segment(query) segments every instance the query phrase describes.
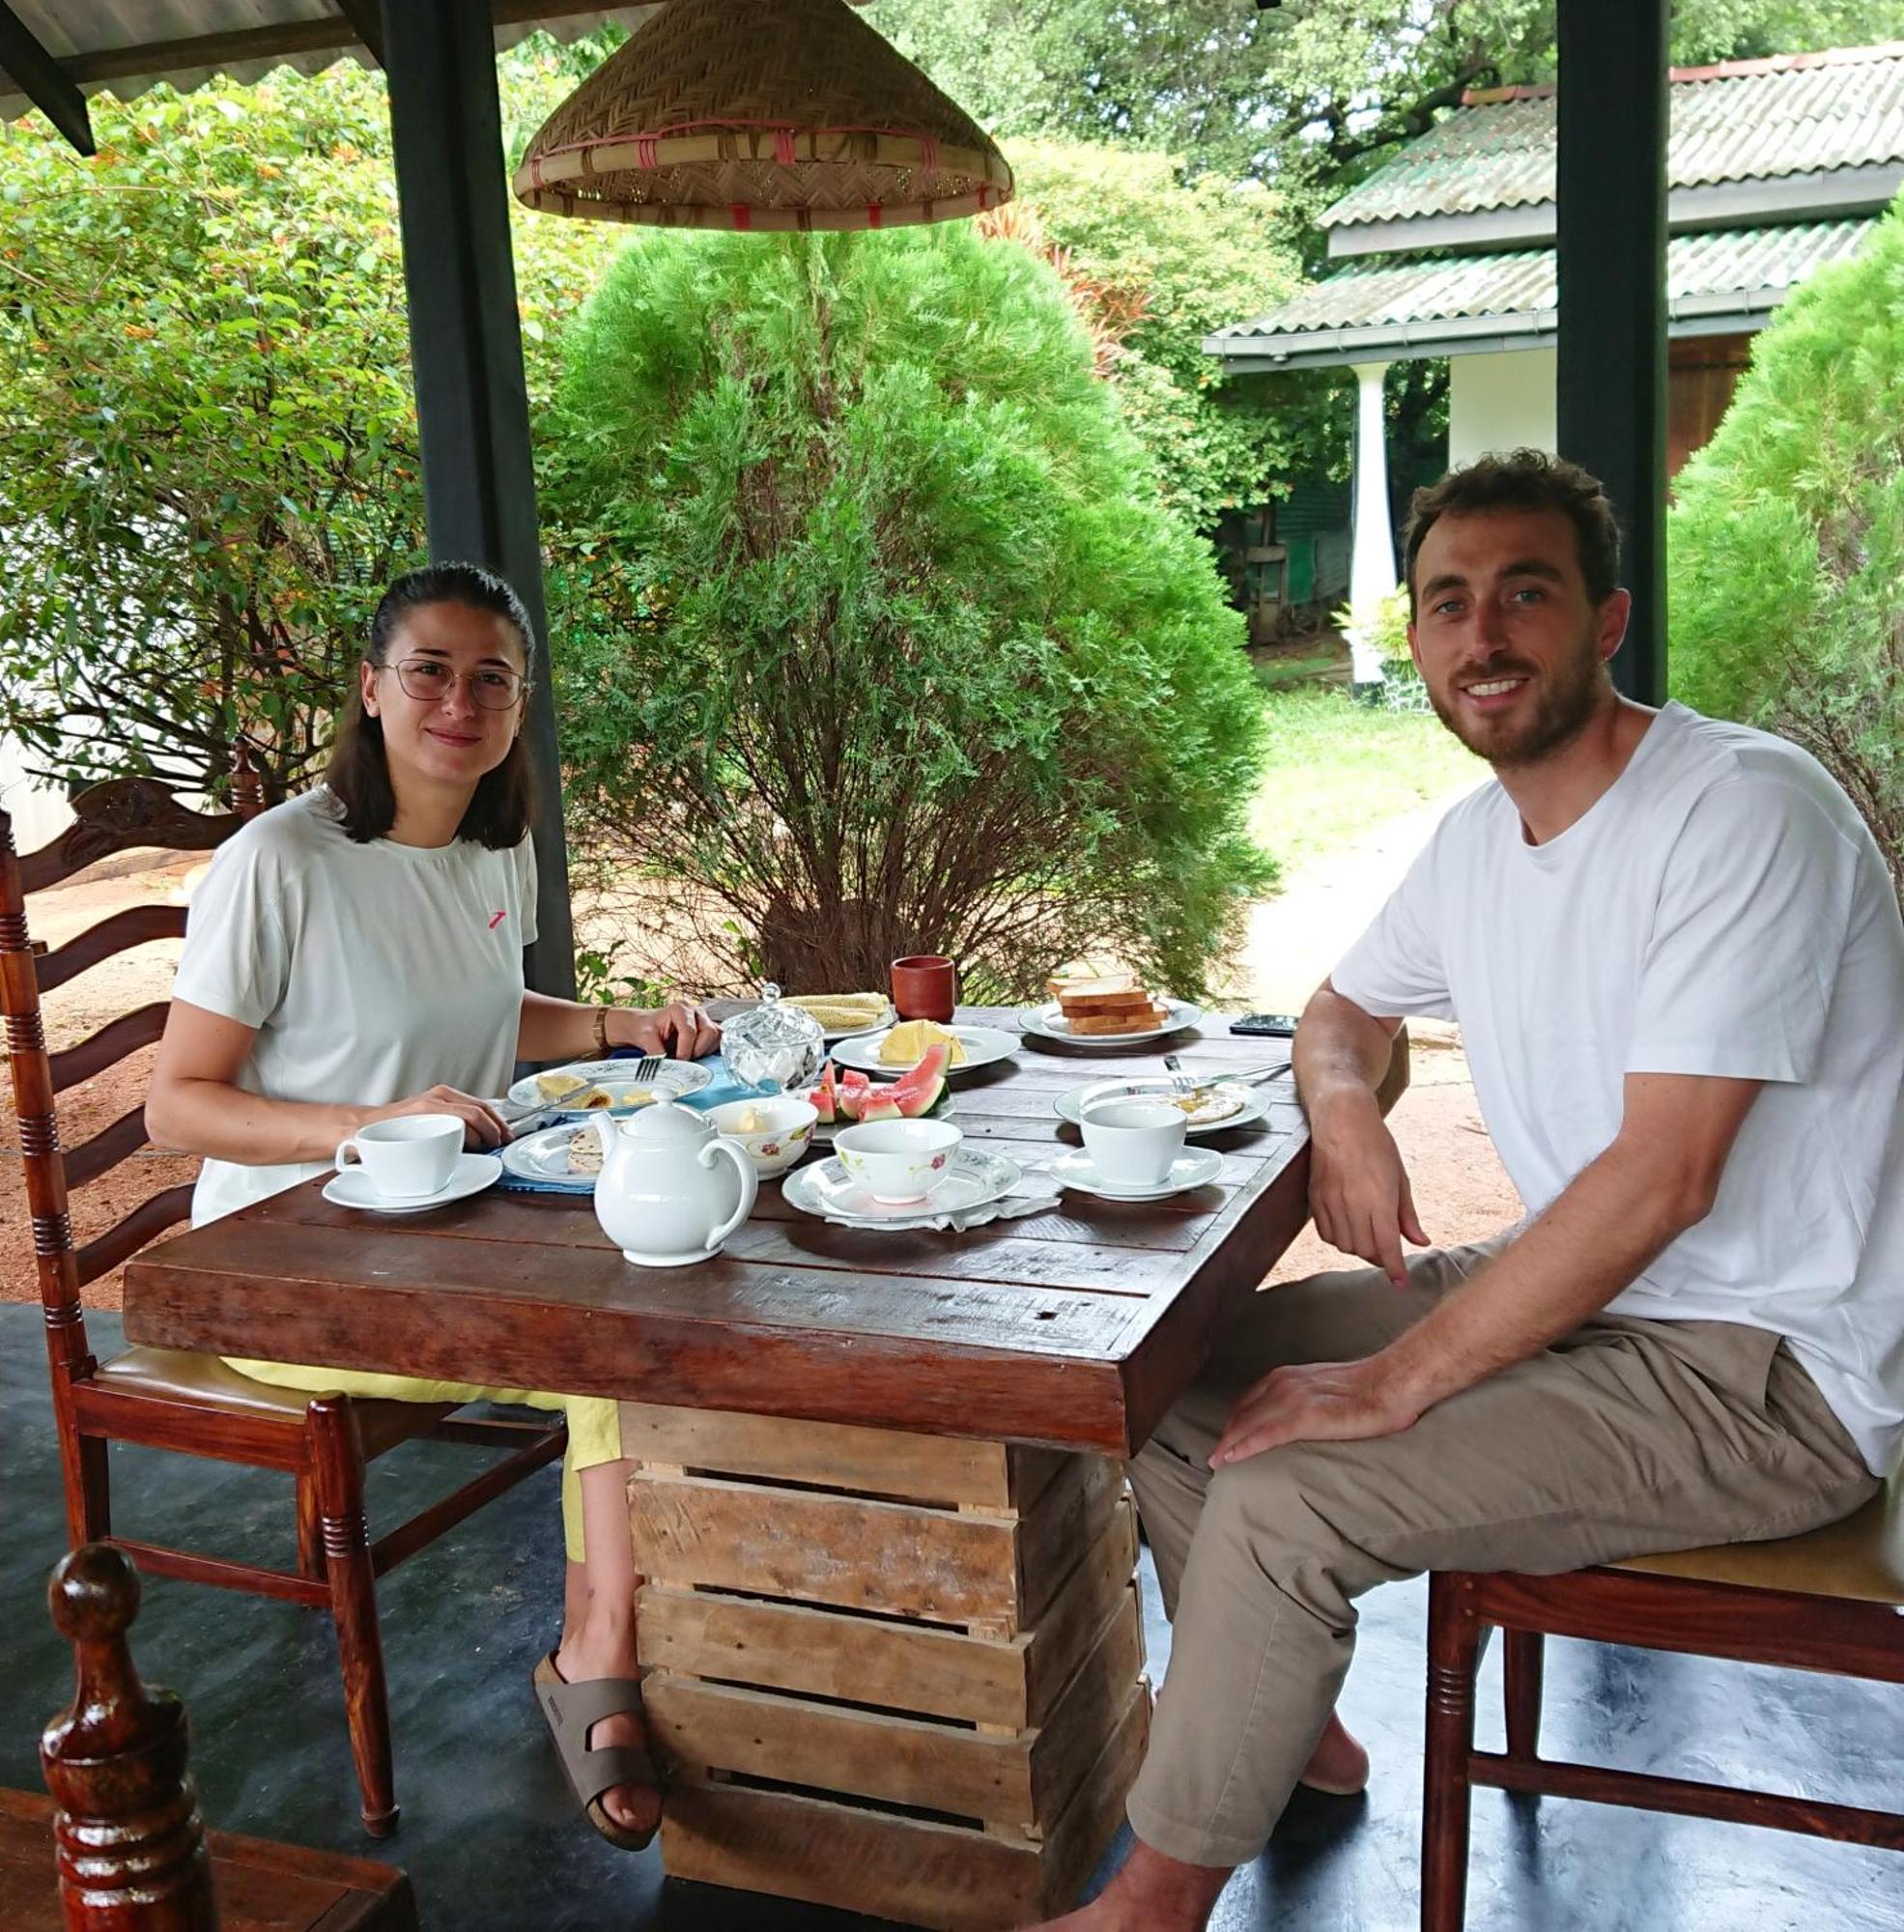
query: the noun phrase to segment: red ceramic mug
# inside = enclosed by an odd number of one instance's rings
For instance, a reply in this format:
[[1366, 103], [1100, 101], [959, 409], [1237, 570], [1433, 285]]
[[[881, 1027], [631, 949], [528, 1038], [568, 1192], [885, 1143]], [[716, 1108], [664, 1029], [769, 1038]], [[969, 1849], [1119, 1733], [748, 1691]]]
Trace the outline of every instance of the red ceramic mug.
[[936, 955], [910, 955], [891, 962], [891, 991], [894, 1006], [900, 1019], [926, 1019], [945, 1024], [952, 1020], [956, 999], [956, 970], [952, 959]]

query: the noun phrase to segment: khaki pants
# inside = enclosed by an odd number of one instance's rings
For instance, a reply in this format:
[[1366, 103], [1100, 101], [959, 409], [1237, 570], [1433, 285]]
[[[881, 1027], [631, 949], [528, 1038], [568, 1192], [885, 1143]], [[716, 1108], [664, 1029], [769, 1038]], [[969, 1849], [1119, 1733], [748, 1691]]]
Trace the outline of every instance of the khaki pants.
[[1235, 1396], [1278, 1364], [1359, 1358], [1380, 1349], [1492, 1256], [1499, 1242], [1415, 1257], [1404, 1291], [1375, 1268], [1336, 1272], [1265, 1292], [1211, 1351], [1210, 1364], [1129, 1467], [1175, 1633], [1147, 1759], [1128, 1803], [1132, 1826], [1145, 1843], [1182, 1861], [1209, 1866], [1240, 1865], [1261, 1852], [1332, 1711], [1353, 1650], [1356, 1598], [1374, 1585], [1431, 1570], [1558, 1572], [1641, 1553], [1793, 1534], [1849, 1515], [1880, 1487], [1805, 1372], [1776, 1335], [1737, 1324], [1597, 1318], [1555, 1346], [1434, 1407], [1403, 1434], [1368, 1441], [1290, 1444], [1211, 1474], [1206, 1463]]

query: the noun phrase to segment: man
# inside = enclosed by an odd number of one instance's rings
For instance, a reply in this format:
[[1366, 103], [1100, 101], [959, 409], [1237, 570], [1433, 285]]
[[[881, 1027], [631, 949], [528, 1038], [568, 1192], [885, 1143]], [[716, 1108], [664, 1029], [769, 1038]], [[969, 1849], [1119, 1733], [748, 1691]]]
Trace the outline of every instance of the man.
[[[1257, 1856], [1295, 1782], [1359, 1789], [1368, 1760], [1332, 1714], [1353, 1643], [1353, 1598], [1378, 1582], [1433, 1569], [1561, 1571], [1653, 1550], [1794, 1534], [1849, 1514], [1895, 1463], [1904, 1430], [1904, 927], [1879, 849], [1844, 795], [1810, 756], [1767, 733], [1620, 699], [1606, 670], [1628, 622], [1612, 512], [1598, 483], [1573, 465], [1525, 450], [1482, 460], [1416, 496], [1407, 549], [1411, 649], [1438, 716], [1496, 775], [1450, 812], [1388, 906], [1306, 1008], [1293, 1057], [1314, 1143], [1310, 1196], [1319, 1232], [1373, 1267], [1318, 1277], [1261, 1296], [1131, 1467], [1176, 1634], [1148, 1758], [1129, 1802], [1138, 1846], [1104, 1895], [1058, 1923], [1073, 1932], [1196, 1932], [1234, 1867]], [[1375, 1094], [1402, 1016], [1457, 1017], [1490, 1131], [1529, 1213], [1516, 1229], [1477, 1247], [1404, 1256], [1426, 1238]]]

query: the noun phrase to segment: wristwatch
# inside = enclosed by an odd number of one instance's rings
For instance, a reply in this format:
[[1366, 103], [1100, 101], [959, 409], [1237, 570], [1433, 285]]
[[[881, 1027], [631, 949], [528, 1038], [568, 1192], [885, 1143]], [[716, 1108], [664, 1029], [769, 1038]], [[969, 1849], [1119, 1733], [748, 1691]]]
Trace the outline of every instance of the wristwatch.
[[594, 1035], [594, 1059], [603, 1060], [609, 1057], [608, 1024], [611, 1009], [605, 1006], [598, 1006], [594, 1011], [593, 1023]]

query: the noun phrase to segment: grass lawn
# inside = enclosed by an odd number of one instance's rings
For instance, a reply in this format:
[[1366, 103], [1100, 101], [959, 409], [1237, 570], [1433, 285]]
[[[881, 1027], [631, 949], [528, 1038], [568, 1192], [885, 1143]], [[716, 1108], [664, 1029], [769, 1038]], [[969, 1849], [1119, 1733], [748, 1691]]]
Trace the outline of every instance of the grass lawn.
[[1271, 730], [1268, 762], [1250, 815], [1253, 834], [1288, 871], [1345, 844], [1376, 825], [1461, 786], [1480, 783], [1488, 768], [1461, 746], [1432, 714], [1396, 713], [1353, 703], [1344, 691], [1315, 686], [1273, 689], [1264, 696]]

